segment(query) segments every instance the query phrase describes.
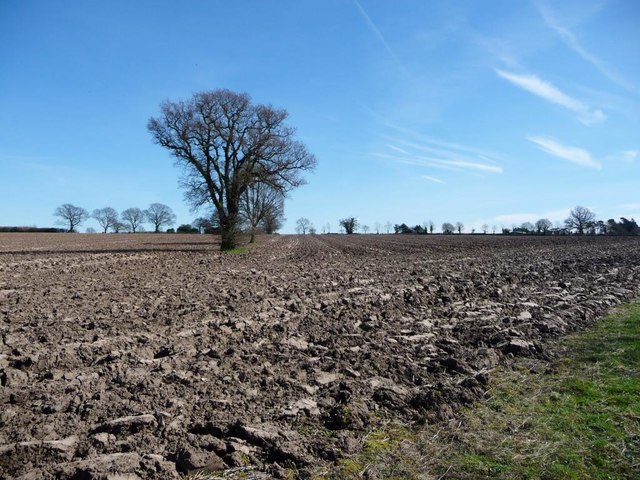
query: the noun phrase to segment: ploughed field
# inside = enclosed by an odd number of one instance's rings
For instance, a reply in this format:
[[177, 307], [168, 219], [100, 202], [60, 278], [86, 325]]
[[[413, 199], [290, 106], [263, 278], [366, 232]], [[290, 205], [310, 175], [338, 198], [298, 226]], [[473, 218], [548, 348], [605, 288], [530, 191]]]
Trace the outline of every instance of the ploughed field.
[[357, 452], [363, 434], [390, 421], [408, 424], [449, 418], [458, 406], [482, 398], [491, 367], [520, 355], [545, 355], [545, 339], [585, 326], [613, 306], [640, 293], [640, 240], [636, 238], [590, 237], [418, 236], [378, 235], [264, 236], [244, 253], [220, 254], [215, 236], [142, 234], [130, 235], [0, 234], [0, 478], [175, 478], [202, 467], [210, 471], [250, 466], [276, 477], [295, 471], [303, 478], [332, 465], [338, 458]]

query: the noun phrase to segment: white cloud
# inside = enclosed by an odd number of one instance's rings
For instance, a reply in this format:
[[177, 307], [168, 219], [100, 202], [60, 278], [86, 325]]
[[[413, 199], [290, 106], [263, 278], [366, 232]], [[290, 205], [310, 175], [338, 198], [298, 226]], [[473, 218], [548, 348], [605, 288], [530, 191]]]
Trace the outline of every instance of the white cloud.
[[378, 38], [385, 48], [389, 54], [399, 66], [405, 75], [406, 75], [410, 78], [412, 77], [409, 71], [404, 64], [399, 58], [389, 44], [381, 32], [365, 10], [362, 6], [358, 0], [353, 0], [359, 12], [367, 24], [369, 28]]
[[593, 159], [592, 155], [587, 150], [576, 147], [566, 146], [553, 139], [548, 137], [531, 136], [526, 139], [534, 143], [543, 151], [551, 155], [571, 162], [583, 167], [600, 170], [602, 166], [600, 163]]
[[640, 154], [640, 151], [636, 150], [629, 150], [621, 152], [621, 156], [624, 161], [628, 163], [633, 163]]
[[519, 225], [526, 222], [534, 223], [538, 220], [544, 218], [548, 219], [553, 222], [562, 222], [568, 217], [571, 209], [569, 208], [555, 210], [535, 213], [516, 213], [500, 215], [496, 216], [491, 219], [490, 223], [498, 223], [502, 225], [509, 226], [514, 224]]
[[391, 149], [399, 153], [406, 155], [410, 155], [409, 152], [406, 151], [396, 146], [389, 144], [386, 145], [386, 146]]
[[[477, 153], [478, 151], [472, 147], [468, 147], [460, 145], [443, 142], [431, 142], [437, 145], [441, 145], [440, 148], [414, 142], [402, 140], [395, 141], [414, 150], [419, 150], [438, 155], [438, 159], [431, 156], [427, 157], [414, 155], [413, 157], [419, 160], [428, 162], [433, 166], [445, 166], [452, 167], [464, 170], [472, 170], [490, 173], [503, 173], [503, 167], [494, 164], [479, 162], [473, 157], [466, 155], [460, 152], [470, 151], [474, 152], [476, 157], [487, 162], [493, 162], [493, 160], [484, 154]], [[387, 146], [397, 151], [397, 147]], [[403, 152], [412, 155], [403, 150]]]
[[640, 88], [613, 70], [608, 64], [585, 49], [579, 41], [574, 33], [568, 28], [561, 24], [548, 6], [539, 1], [534, 3], [543, 19], [548, 27], [556, 32], [565, 44], [585, 60], [590, 63], [612, 82], [629, 91], [636, 94], [640, 94]]
[[455, 167], [458, 167], [462, 169], [467, 169], [481, 171], [483, 172], [500, 174], [503, 173], [502, 167], [486, 164], [461, 160], [447, 160], [425, 157], [421, 157], [426, 160], [432, 162], [436, 164]]
[[429, 181], [441, 184], [444, 184], [447, 183], [442, 180], [435, 177], [424, 175], [422, 175], [421, 178]]
[[502, 70], [496, 69], [496, 73], [513, 84], [535, 95], [548, 101], [562, 106], [578, 115], [578, 120], [588, 126], [604, 122], [607, 117], [601, 110], [592, 108], [580, 101], [567, 95], [554, 85], [534, 75], [520, 75]]

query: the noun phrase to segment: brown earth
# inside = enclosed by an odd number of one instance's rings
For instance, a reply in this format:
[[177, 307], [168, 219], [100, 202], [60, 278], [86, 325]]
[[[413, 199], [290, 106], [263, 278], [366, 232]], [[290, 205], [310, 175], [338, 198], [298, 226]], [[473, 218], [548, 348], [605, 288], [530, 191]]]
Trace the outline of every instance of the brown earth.
[[264, 237], [245, 254], [221, 254], [212, 237], [196, 235], [152, 235], [0, 234], [0, 478], [148, 479], [175, 478], [197, 469], [219, 470], [250, 465], [277, 478], [291, 467], [303, 478], [358, 449], [357, 435], [391, 420], [407, 423], [433, 421], [451, 416], [456, 407], [482, 397], [491, 368], [518, 355], [545, 356], [545, 339], [585, 326], [613, 306], [640, 293], [640, 238], [346, 235]]

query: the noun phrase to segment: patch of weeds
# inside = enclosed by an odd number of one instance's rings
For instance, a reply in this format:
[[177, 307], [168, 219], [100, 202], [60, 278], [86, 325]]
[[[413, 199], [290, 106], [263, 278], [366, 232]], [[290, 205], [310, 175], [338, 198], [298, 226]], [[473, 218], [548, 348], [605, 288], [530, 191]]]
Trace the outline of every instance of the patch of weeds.
[[249, 251], [249, 248], [245, 247], [235, 247], [235, 248], [227, 250], [223, 250], [222, 252], [226, 254], [243, 254]]

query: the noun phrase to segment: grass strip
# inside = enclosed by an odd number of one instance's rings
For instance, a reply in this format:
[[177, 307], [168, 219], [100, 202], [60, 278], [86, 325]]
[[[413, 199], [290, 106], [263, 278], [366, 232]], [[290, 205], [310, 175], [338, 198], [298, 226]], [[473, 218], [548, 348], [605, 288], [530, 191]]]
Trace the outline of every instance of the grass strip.
[[477, 479], [486, 478], [509, 479], [640, 479], [640, 303], [623, 305], [590, 329], [556, 342], [552, 347], [560, 355], [552, 362], [536, 359], [518, 359], [513, 368], [498, 367], [492, 374], [487, 400], [463, 410], [457, 420], [445, 426], [426, 426], [418, 431], [393, 427], [372, 433], [362, 438], [363, 450], [361, 454], [342, 460], [337, 471], [323, 478], [445, 479]]

